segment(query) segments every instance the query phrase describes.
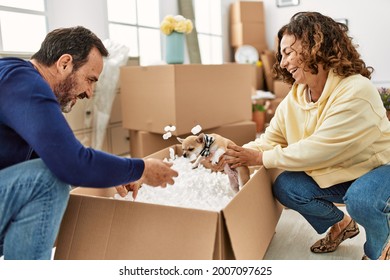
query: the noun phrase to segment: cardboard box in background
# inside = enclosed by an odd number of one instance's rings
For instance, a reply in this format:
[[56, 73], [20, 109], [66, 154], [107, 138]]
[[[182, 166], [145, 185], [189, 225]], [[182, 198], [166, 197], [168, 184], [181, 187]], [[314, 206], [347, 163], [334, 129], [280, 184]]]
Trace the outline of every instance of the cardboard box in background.
[[289, 92], [291, 88], [292, 87], [288, 84], [280, 80], [274, 80], [273, 84], [275, 97], [278, 98], [284, 98]]
[[[149, 155], [170, 146], [174, 145], [179, 144], [176, 135], [166, 140], [163, 139], [162, 134], [150, 133], [151, 132], [130, 130], [129, 132], [130, 136], [130, 153], [131, 157], [136, 158], [141, 158]], [[243, 121], [245, 122], [240, 122], [222, 126], [215, 128], [202, 131], [202, 132], [207, 133], [216, 133], [230, 139], [237, 144], [241, 146], [249, 142], [254, 140], [256, 137], [256, 124], [251, 121]], [[184, 138], [190, 134], [178, 136]]]
[[256, 90], [263, 90], [265, 85], [264, 74], [263, 66], [257, 66], [256, 64], [255, 82], [255, 86]]
[[230, 9], [230, 23], [251, 22], [265, 22], [263, 2], [261, 1], [252, 2], [254, 1], [235, 1], [237, 2], [231, 4]]
[[273, 91], [275, 95], [275, 99], [271, 100], [270, 102], [270, 106], [267, 111], [266, 114], [266, 123], [269, 123], [273, 117], [277, 108], [282, 100], [284, 99], [289, 92], [291, 88], [292, 87], [288, 84], [280, 80], [274, 80], [273, 83]]
[[268, 50], [261, 53], [260, 58], [263, 64], [263, 67], [265, 75], [265, 81], [267, 90], [271, 92], [274, 92], [274, 80], [272, 72], [272, 68], [276, 61], [275, 53], [272, 51]]
[[266, 112], [266, 117], [265, 122], [268, 123], [269, 123], [274, 116], [276, 109], [279, 105], [283, 98], [276, 97], [275, 99], [271, 100], [270, 101], [270, 105], [267, 111]]
[[168, 125], [176, 126], [175, 136], [190, 133], [193, 127], [199, 124], [205, 129], [216, 127], [227, 124], [251, 119], [251, 97], [253, 90], [253, 73], [255, 69], [252, 65], [231, 63], [220, 65], [203, 65], [199, 64], [183, 65], [169, 65], [142, 67], [122, 67], [120, 76], [123, 123], [124, 128], [132, 130], [142, 130], [156, 133], [165, 134], [164, 128]]
[[263, 64], [265, 79], [267, 90], [274, 93], [276, 98], [283, 98], [287, 95], [291, 88], [292, 87], [288, 84], [280, 80], [276, 80], [273, 76], [272, 70], [273, 66], [276, 62], [275, 52], [270, 50], [263, 52], [260, 57]]
[[238, 47], [244, 45], [249, 45], [256, 46], [256, 48], [264, 49], [268, 49], [267, 45], [265, 27], [265, 23], [263, 22], [248, 23], [244, 22], [245, 23], [234, 23], [230, 25], [231, 31], [230, 37], [231, 41], [231, 46]]
[[[281, 214], [282, 207], [275, 199], [272, 194], [270, 176], [264, 168], [260, 168], [237, 195], [233, 198], [225, 208], [219, 211], [210, 211], [111, 199], [115, 193], [114, 188], [104, 189], [77, 188], [72, 191], [59, 233], [54, 259], [121, 260], [185, 260], [238, 259], [243, 260], [262, 259], [274, 234], [276, 226]], [[169, 147], [149, 157], [157, 158], [169, 158]], [[180, 145], [173, 146], [177, 154], [181, 154]]]
[[276, 54], [278, 52], [279, 42], [278, 36], [275, 36], [274, 40], [274, 44], [273, 49], [275, 52]]

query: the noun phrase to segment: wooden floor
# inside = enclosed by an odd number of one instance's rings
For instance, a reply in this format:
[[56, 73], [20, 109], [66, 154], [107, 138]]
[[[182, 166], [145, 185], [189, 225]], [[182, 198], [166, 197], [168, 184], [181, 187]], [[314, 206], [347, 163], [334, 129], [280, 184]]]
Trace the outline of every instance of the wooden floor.
[[[275, 234], [267, 251], [265, 257], [266, 260], [361, 260], [364, 253], [363, 251], [363, 247], [365, 240], [365, 235], [364, 228], [360, 227], [360, 234], [353, 238], [344, 241], [335, 252], [322, 254], [315, 254], [310, 251], [310, 247], [319, 239], [325, 236], [326, 234], [318, 235], [315, 231], [303, 217], [295, 211], [288, 209], [284, 209], [276, 229]], [[341, 208], [345, 213], [345, 207], [340, 207]]]

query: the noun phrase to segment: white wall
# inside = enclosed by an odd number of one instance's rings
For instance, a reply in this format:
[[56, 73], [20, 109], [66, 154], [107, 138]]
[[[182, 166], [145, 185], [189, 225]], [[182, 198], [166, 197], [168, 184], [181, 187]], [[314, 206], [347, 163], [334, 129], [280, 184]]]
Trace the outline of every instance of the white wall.
[[[263, 0], [265, 8], [267, 40], [270, 49], [274, 47], [274, 39], [280, 27], [289, 21], [290, 17], [297, 12], [302, 11], [317, 11], [336, 19], [343, 18], [348, 19], [348, 24], [350, 31], [350, 36], [354, 38], [354, 43], [359, 45], [358, 50], [368, 66], [374, 67], [375, 71], [372, 77], [373, 81], [379, 84], [390, 84], [390, 72], [389, 68], [390, 62], [390, 41], [388, 37], [390, 34], [390, 21], [389, 17], [390, 5], [390, 1], [384, 0], [300, 0], [300, 6], [278, 8], [276, 5], [276, 0]], [[229, 0], [223, 0], [233, 2]]]
[[[388, 67], [390, 64], [390, 40], [386, 37], [390, 35], [390, 21], [388, 16], [390, 9], [390, 1], [384, 0], [300, 0], [300, 6], [279, 8], [276, 5], [276, 0], [263, 0], [265, 8], [267, 40], [269, 48], [273, 48], [274, 38], [279, 28], [289, 20], [292, 15], [299, 11], [315, 10], [335, 18], [345, 18], [349, 20], [350, 35], [354, 38], [354, 42], [360, 45], [358, 49], [367, 64], [376, 68], [372, 79], [378, 83], [382, 83], [390, 84], [390, 71]], [[59, 27], [82, 25], [90, 29], [103, 39], [108, 38], [108, 32], [106, 10], [106, 0], [47, 0], [48, 22], [48, 26], [49, 30]], [[229, 44], [229, 5], [237, 0], [222, 0], [223, 16], [224, 61], [230, 61], [232, 57], [232, 50]], [[167, 14], [177, 14], [177, 0], [160, 0], [161, 10], [161, 19]]]

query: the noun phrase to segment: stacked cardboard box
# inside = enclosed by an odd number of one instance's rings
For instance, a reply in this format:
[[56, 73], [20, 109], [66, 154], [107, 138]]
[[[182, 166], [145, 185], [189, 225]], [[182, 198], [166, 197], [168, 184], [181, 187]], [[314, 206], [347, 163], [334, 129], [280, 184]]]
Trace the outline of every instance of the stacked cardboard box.
[[[276, 201], [272, 194], [270, 175], [262, 166], [251, 178], [243, 188], [228, 204], [225, 208], [218, 211], [209, 211], [187, 208], [119, 200], [113, 199], [115, 189], [76, 188], [71, 193], [67, 209], [63, 218], [59, 234], [54, 258], [75, 260], [79, 259], [136, 260], [201, 260], [224, 259], [250, 260], [262, 259], [274, 234], [276, 226], [283, 207]], [[155, 158], [169, 158], [169, 147], [149, 156]], [[181, 153], [180, 145], [174, 147], [176, 155]]]
[[[235, 53], [238, 48], [244, 45], [250, 45], [257, 49], [259, 56], [262, 51], [267, 49], [267, 45], [265, 33], [265, 21], [263, 3], [262, 1], [238, 1], [230, 5], [230, 33], [231, 45]], [[264, 74], [263, 67], [261, 66], [256, 69], [256, 90], [264, 90]]]
[[265, 23], [264, 9], [262, 1], [238, 1], [230, 5], [230, 11], [231, 43], [232, 47], [236, 48], [243, 45], [250, 45], [256, 48], [260, 54], [264, 50], [268, 49], [266, 40]]

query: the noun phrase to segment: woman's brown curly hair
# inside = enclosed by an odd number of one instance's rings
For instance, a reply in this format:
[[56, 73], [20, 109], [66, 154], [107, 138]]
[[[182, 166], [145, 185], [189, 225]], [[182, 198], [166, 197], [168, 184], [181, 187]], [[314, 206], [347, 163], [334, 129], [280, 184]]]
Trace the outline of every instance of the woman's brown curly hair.
[[317, 12], [299, 12], [292, 17], [289, 23], [283, 26], [278, 33], [278, 49], [276, 53], [276, 62], [273, 67], [273, 73], [275, 77], [280, 79], [292, 85], [295, 81], [290, 73], [285, 69], [281, 68], [280, 64], [282, 57], [280, 47], [280, 42], [284, 34], [295, 36], [296, 40], [300, 40], [302, 45], [301, 59], [305, 63], [305, 67], [313, 74], [318, 74], [318, 64], [323, 64], [324, 71], [332, 69], [338, 76], [347, 77], [356, 74], [360, 74], [370, 79], [371, 75], [374, 70], [372, 67], [367, 67], [352, 42], [352, 38], [347, 35], [348, 29], [347, 25], [337, 22], [331, 18], [323, 15]]

